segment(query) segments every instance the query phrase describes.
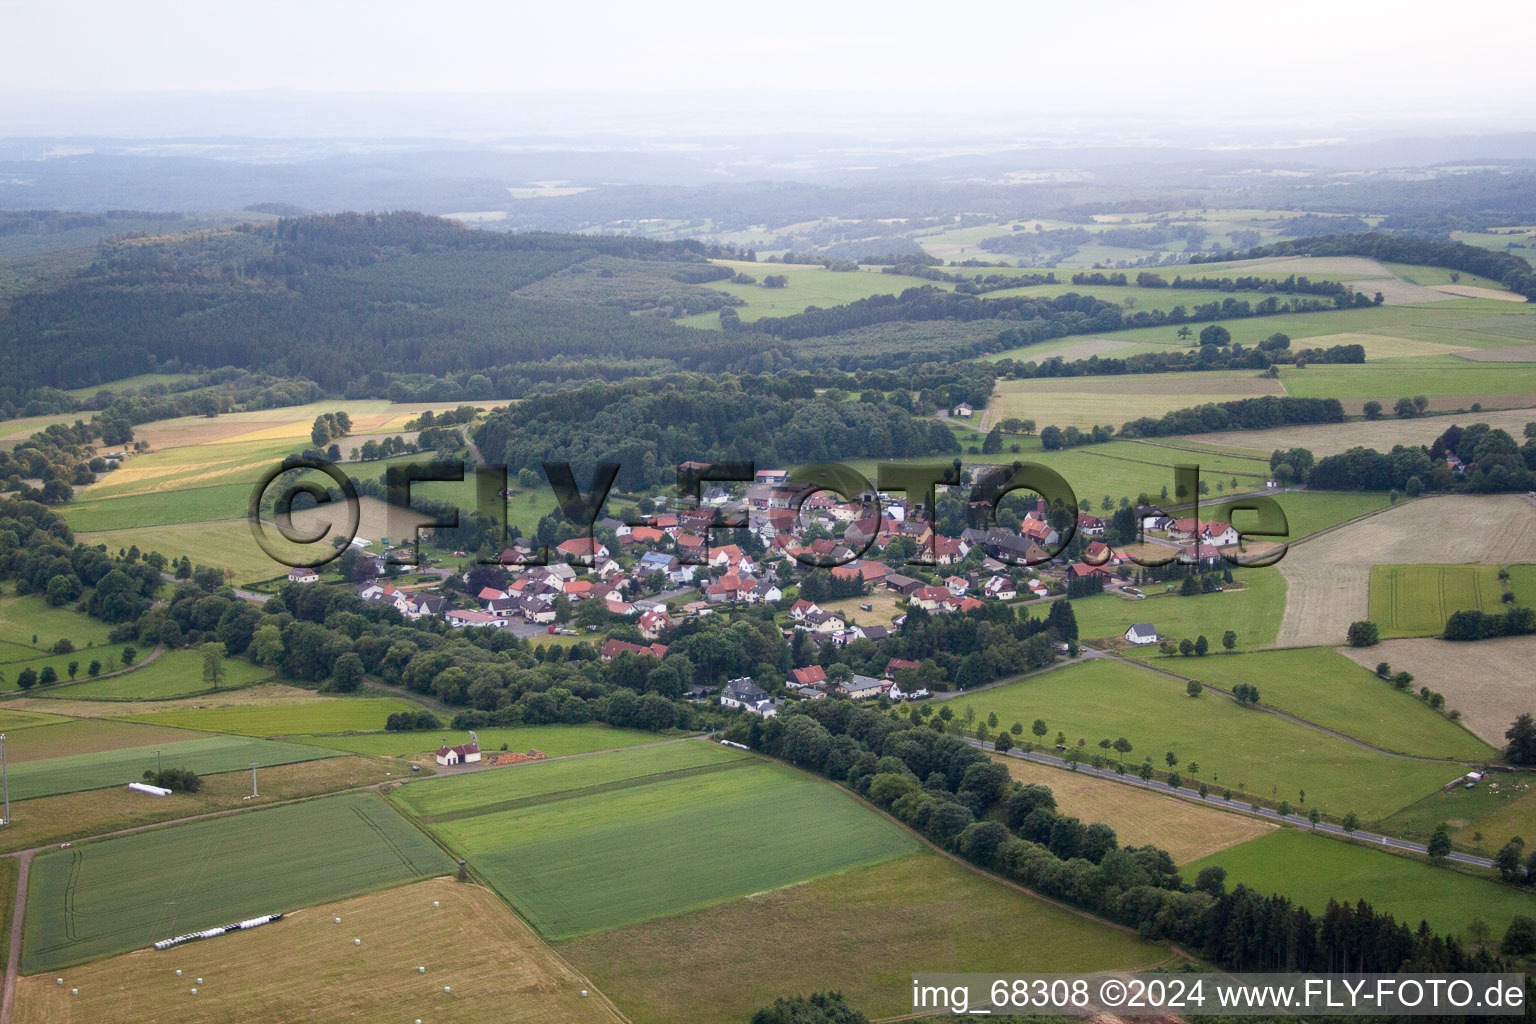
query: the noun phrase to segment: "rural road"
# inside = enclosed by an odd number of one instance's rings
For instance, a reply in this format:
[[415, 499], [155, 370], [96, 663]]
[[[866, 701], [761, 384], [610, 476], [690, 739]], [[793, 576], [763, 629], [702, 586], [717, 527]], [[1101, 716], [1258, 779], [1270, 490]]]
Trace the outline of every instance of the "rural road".
[[[236, 597], [245, 600], [260, 604], [270, 600], [272, 595], [259, 593], [238, 588], [232, 588]], [[161, 571], [162, 578], [173, 583], [179, 582], [173, 574]]]
[[[1278, 812], [1239, 800], [1228, 801], [1217, 796], [1201, 797], [1198, 791], [1187, 787], [1174, 788], [1164, 782], [1144, 780], [1136, 775], [1121, 775], [1110, 769], [1100, 769], [1080, 763], [1075, 770], [1114, 782], [1188, 799], [1223, 809], [1257, 816], [1273, 822], [1282, 822], [1341, 839], [1346, 838], [1408, 852], [1428, 854], [1425, 845], [1360, 830], [1347, 832], [1340, 826], [1325, 822], [1314, 824], [1304, 816], [1294, 815], [1281, 816]], [[1006, 755], [1062, 768], [1069, 767], [1064, 759], [1040, 752], [1011, 752]], [[1495, 868], [1494, 860], [1454, 851], [1446, 859], [1455, 862], [1485, 868]], [[995, 752], [995, 744], [965, 737], [967, 744]]]
[[0, 1024], [9, 1024], [13, 1008], [17, 980], [19, 976], [19, 965], [29, 872], [33, 853], [29, 851], [19, 855], [17, 891], [10, 931], [10, 941], [4, 986], [3, 999], [0, 1003]]

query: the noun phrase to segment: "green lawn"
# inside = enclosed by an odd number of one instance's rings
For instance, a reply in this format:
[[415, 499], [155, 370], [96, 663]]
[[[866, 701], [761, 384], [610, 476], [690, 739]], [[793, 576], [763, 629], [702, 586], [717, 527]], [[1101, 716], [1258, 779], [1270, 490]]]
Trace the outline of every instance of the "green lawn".
[[1373, 565], [1370, 570], [1369, 617], [1379, 626], [1382, 638], [1441, 635], [1448, 616], [1457, 611], [1475, 609], [1497, 613], [1501, 611], [1502, 586], [1498, 578], [1498, 567], [1485, 565]]
[[[1180, 596], [1176, 590], [1159, 592], [1162, 584], [1149, 584], [1142, 590], [1149, 596], [1143, 600], [1129, 600], [1111, 593], [1072, 601], [1082, 639], [1119, 638], [1130, 625], [1150, 621], [1162, 636], [1179, 639], [1205, 635], [1212, 645], [1219, 645], [1222, 634], [1229, 629], [1237, 632], [1239, 649], [1249, 649], [1274, 642], [1284, 609], [1286, 583], [1275, 567], [1234, 570], [1234, 577], [1246, 584], [1240, 588], [1229, 588], [1218, 593]], [[1155, 646], [1131, 653], [1150, 657], [1156, 650]]]
[[[24, 934], [23, 969], [29, 972], [53, 969], [150, 945], [159, 939], [264, 914], [286, 912], [370, 890], [451, 872], [453, 862], [374, 793], [357, 793], [152, 830], [42, 854], [33, 862]], [[344, 932], [345, 921], [336, 941], [348, 942], [356, 936]], [[173, 927], [169, 903], [175, 901]]]
[[[143, 771], [155, 769], [157, 765], [189, 769], [200, 775], [237, 771], [256, 763], [269, 766], [336, 757], [335, 751], [302, 744], [233, 737], [216, 736], [161, 742], [89, 753], [70, 754], [10, 765], [8, 770], [11, 799], [22, 800], [85, 790], [119, 786], [142, 779]], [[128, 793], [124, 799], [138, 798]]]
[[[206, 692], [212, 688], [204, 681], [201, 651], [189, 650], [164, 651], [160, 657], [131, 672], [97, 680], [35, 691], [37, 696], [65, 699], [162, 699]], [[272, 671], [240, 658], [224, 659], [225, 677], [219, 685], [221, 689], [231, 689], [251, 684], [272, 677]]]
[[1477, 760], [1494, 756], [1494, 751], [1485, 743], [1414, 696], [1398, 690], [1329, 647], [1185, 658], [1153, 658], [1148, 664], [1229, 690], [1240, 682], [1259, 686], [1262, 702], [1387, 750], [1424, 756]]
[[431, 827], [548, 938], [566, 938], [690, 910], [913, 852], [920, 843], [909, 833], [823, 781], [774, 764], [748, 759], [729, 769], [669, 777], [651, 784], [618, 789], [568, 793], [563, 799], [448, 821]]
[[[1193, 700], [1185, 694], [1185, 682], [1125, 662], [1098, 660], [1051, 671], [996, 689], [945, 702], [958, 714], [974, 705], [979, 721], [996, 711], [1002, 723], [1045, 721], [1050, 743], [1061, 730], [1071, 745], [1084, 738], [1088, 752], [1097, 753], [1099, 739], [1124, 737], [1134, 745], [1128, 763], [1150, 758], [1163, 771], [1165, 751], [1175, 752], [1187, 782], [1206, 781], [1219, 793], [1224, 787], [1272, 801], [1287, 800], [1340, 817], [1351, 809], [1367, 820], [1377, 820], [1433, 790], [1458, 773], [1455, 766], [1390, 757], [1264, 711], [1239, 707], [1234, 701], [1211, 694]], [[1199, 764], [1198, 775], [1187, 772], [1190, 761]], [[1263, 693], [1266, 679], [1256, 681]]]
[[[454, 776], [441, 776], [399, 788], [390, 798], [416, 817], [427, 818], [504, 805], [600, 786], [609, 786], [638, 780], [653, 781], [672, 773], [738, 761], [751, 756], [745, 752], [703, 740], [692, 740], [658, 747], [615, 752], [602, 755], [523, 764], [496, 771]], [[651, 734], [636, 734], [654, 740]]]
[[1475, 917], [1489, 924], [1495, 937], [1501, 936], [1515, 914], [1536, 916], [1536, 895], [1488, 879], [1472, 877], [1405, 857], [1292, 829], [1284, 828], [1238, 845], [1184, 867], [1185, 878], [1194, 878], [1203, 867], [1216, 864], [1226, 868], [1228, 889], [1240, 882], [1265, 893], [1280, 892], [1318, 914], [1324, 911], [1329, 900], [1354, 901], [1363, 900], [1414, 928], [1424, 919], [1437, 932], [1460, 935]]
[[153, 724], [255, 737], [381, 730], [390, 713], [421, 710], [420, 705], [395, 698], [341, 698], [305, 703], [274, 706], [247, 706], [168, 711], [130, 716], [130, 720]]

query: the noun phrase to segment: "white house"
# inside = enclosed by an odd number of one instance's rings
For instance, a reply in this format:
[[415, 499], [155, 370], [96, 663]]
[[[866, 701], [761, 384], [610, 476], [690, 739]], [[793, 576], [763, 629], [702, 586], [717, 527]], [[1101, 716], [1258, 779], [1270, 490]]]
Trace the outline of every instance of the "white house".
[[481, 761], [481, 754], [477, 744], [472, 742], [464, 744], [439, 748], [435, 753], [436, 762], [440, 765], [447, 766], [475, 763]]
[[1125, 631], [1124, 638], [1129, 642], [1136, 645], [1148, 645], [1158, 643], [1160, 638], [1154, 626], [1149, 623], [1133, 624]]
[[320, 578], [318, 574], [313, 568], [307, 567], [294, 567], [288, 574], [288, 582], [305, 584], [318, 582]]
[[967, 403], [960, 403], [953, 408], [952, 414], [956, 417], [971, 418], [974, 411], [972, 406]]

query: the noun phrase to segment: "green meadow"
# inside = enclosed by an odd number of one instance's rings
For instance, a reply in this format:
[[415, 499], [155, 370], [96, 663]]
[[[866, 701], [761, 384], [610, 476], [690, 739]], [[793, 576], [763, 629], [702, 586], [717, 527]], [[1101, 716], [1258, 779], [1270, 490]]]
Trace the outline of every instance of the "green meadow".
[[196, 709], [156, 712], [132, 716], [130, 720], [151, 724], [255, 737], [382, 730], [390, 713], [420, 711], [418, 704], [394, 698], [343, 698], [295, 704]]
[[430, 827], [547, 938], [566, 938], [686, 911], [911, 853], [921, 845], [910, 833], [825, 782], [781, 766], [752, 759], [725, 770], [674, 776], [646, 785], [607, 790], [569, 792], [561, 799], [472, 816], [458, 816]]
[[1194, 878], [1202, 868], [1216, 864], [1226, 869], [1228, 889], [1241, 882], [1264, 893], [1279, 892], [1320, 915], [1330, 899], [1351, 902], [1364, 900], [1378, 910], [1390, 913], [1413, 929], [1423, 920], [1437, 933], [1465, 935], [1468, 924], [1478, 918], [1490, 926], [1493, 937], [1502, 936], [1514, 914], [1536, 916], [1536, 894], [1481, 877], [1473, 877], [1410, 858], [1285, 827], [1195, 862], [1182, 869], [1186, 878]]
[[[654, 733], [614, 728], [599, 724], [493, 727], [476, 730], [483, 751], [494, 752], [505, 746], [508, 751], [528, 752], [535, 749], [554, 757], [656, 743], [663, 738]], [[407, 757], [445, 745], [466, 742], [468, 733], [445, 728], [410, 732], [378, 732], [343, 735], [293, 736], [298, 740], [358, 754]]]
[[[1147, 597], [1142, 600], [1132, 600], [1109, 593], [1071, 602], [1082, 640], [1118, 639], [1131, 624], [1151, 622], [1162, 637], [1193, 640], [1202, 634], [1218, 649], [1224, 631], [1236, 631], [1239, 649], [1249, 649], [1274, 642], [1284, 608], [1286, 582], [1277, 569], [1270, 567], [1234, 570], [1234, 578], [1244, 584], [1240, 587], [1230, 587], [1217, 593], [1180, 596], [1175, 585], [1170, 591], [1164, 584], [1149, 583], [1142, 588]], [[1134, 656], [1151, 656], [1156, 650], [1155, 646], [1127, 652]]]
[[[1165, 770], [1164, 752], [1174, 752], [1188, 784], [1204, 781], [1219, 793], [1226, 788], [1275, 802], [1287, 799], [1294, 806], [1318, 806], [1324, 813], [1340, 817], [1351, 809], [1367, 820], [1377, 820], [1436, 788], [1456, 774], [1456, 766], [1382, 755], [1308, 726], [1210, 694], [1194, 700], [1185, 695], [1185, 682], [1126, 662], [1097, 660], [1046, 672], [994, 689], [945, 702], [959, 714], [972, 705], [981, 721], [994, 711], [1002, 723], [1045, 721], [1051, 744], [1059, 730], [1071, 746], [1084, 739], [1086, 753], [1098, 753], [1098, 740], [1125, 737], [1134, 747], [1126, 762], [1131, 768], [1150, 757], [1158, 771]], [[1257, 681], [1262, 694], [1266, 681]]]
[[1447, 618], [1458, 610], [1479, 610], [1496, 613], [1502, 610], [1502, 587], [1498, 577], [1498, 567], [1486, 565], [1374, 565], [1370, 567], [1369, 616], [1379, 627], [1382, 637], [1437, 636], [1443, 631]]
[[356, 793], [162, 828], [46, 852], [32, 863], [22, 967], [29, 972], [48, 970], [147, 946], [160, 939], [260, 915], [287, 912], [370, 890], [452, 872], [453, 862], [374, 793]]

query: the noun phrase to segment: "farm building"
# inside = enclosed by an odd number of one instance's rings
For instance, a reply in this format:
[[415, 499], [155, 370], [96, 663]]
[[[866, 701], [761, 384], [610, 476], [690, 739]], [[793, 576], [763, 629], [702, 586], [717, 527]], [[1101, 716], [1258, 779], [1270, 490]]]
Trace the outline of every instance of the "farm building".
[[1126, 630], [1124, 637], [1128, 642], [1138, 645], [1146, 645], [1158, 643], [1160, 638], [1154, 626], [1148, 622], [1133, 625]]
[[463, 764], [478, 763], [481, 759], [481, 752], [476, 743], [467, 743], [454, 746], [445, 746], [437, 750], [434, 755], [438, 765], [453, 766]]

